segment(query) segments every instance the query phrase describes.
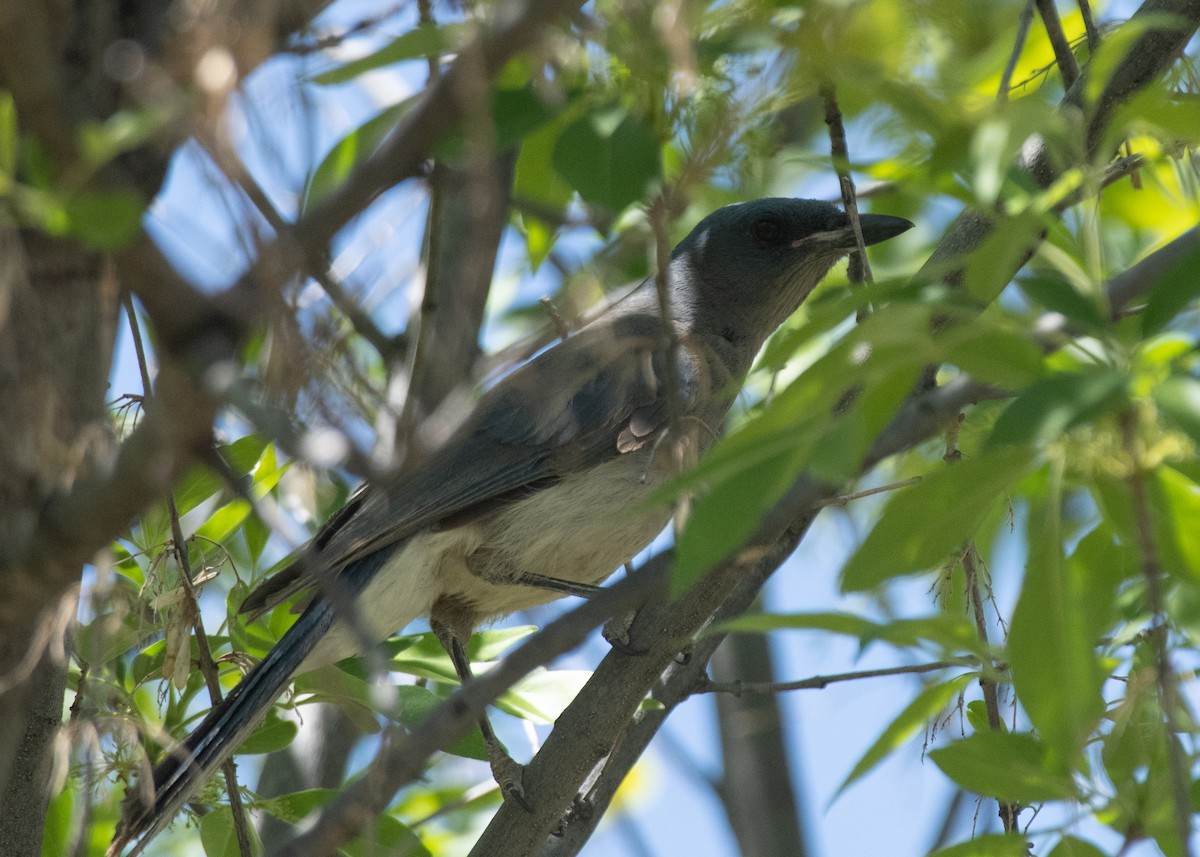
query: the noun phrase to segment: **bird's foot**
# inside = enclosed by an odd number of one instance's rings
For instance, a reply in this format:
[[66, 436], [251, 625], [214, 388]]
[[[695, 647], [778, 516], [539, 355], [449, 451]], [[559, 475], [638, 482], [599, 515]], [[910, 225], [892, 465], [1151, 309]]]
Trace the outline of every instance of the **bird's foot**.
[[501, 745], [489, 745], [487, 749], [489, 762], [493, 776], [500, 789], [505, 800], [512, 800], [528, 812], [533, 812], [533, 807], [526, 797], [523, 782], [524, 766], [514, 760]]
[[640, 650], [631, 645], [630, 629], [637, 615], [636, 611], [632, 611], [614, 617], [607, 622], [602, 631], [602, 635], [612, 648], [623, 654], [633, 656], [645, 654], [645, 650]]
[[582, 796], [577, 794], [573, 799], [572, 804], [550, 834], [560, 838], [565, 835], [567, 826], [574, 822], [587, 822], [594, 816], [595, 808], [591, 803]]

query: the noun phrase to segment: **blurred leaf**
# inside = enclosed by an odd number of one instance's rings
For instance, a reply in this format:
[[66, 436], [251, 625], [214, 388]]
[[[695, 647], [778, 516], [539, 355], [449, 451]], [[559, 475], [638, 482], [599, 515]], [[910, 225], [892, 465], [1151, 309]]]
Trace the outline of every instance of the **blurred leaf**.
[[42, 836], [41, 857], [59, 857], [73, 853], [73, 819], [76, 809], [74, 782], [69, 784], [51, 798], [43, 821]]
[[1073, 427], [1115, 409], [1121, 402], [1127, 379], [1123, 372], [1103, 366], [1097, 366], [1086, 372], [1061, 372], [1037, 381], [1025, 389], [1002, 413], [995, 424], [988, 445], [993, 448], [1009, 445], [1042, 445], [1053, 441]]
[[756, 613], [745, 615], [723, 622], [713, 628], [713, 632], [763, 632], [780, 629], [810, 629], [828, 631], [856, 637], [861, 637], [878, 627], [876, 623], [862, 617], [846, 613], [824, 612], [810, 613], [774, 614]]
[[247, 738], [238, 750], [239, 754], [263, 754], [275, 752], [290, 746], [298, 731], [298, 726], [294, 721], [281, 718], [275, 709], [271, 707], [263, 721]]
[[[401, 640], [405, 644], [398, 650], [393, 650], [389, 668], [405, 673], [437, 681], [457, 683], [458, 678], [448, 656], [442, 648], [435, 635], [431, 633], [408, 635], [389, 641], [389, 645]], [[495, 660], [504, 651], [536, 630], [536, 626], [517, 626], [508, 628], [493, 629], [473, 634], [467, 646], [467, 654], [473, 665]]]
[[1039, 235], [1043, 228], [1041, 219], [1031, 214], [1022, 214], [999, 220], [984, 240], [969, 254], [963, 276], [965, 288], [968, 294], [984, 305], [992, 303], [1009, 283], [1027, 258], [1027, 253], [1037, 246]]
[[1174, 319], [1176, 315], [1200, 294], [1200, 278], [1195, 274], [1200, 266], [1200, 244], [1198, 244], [1161, 275], [1152, 286], [1142, 318], [1143, 336], [1149, 336], [1158, 332]]
[[[206, 857], [242, 857], [231, 810], [227, 805], [217, 807], [203, 816], [199, 823], [200, 841]], [[251, 842], [254, 853], [261, 853], [262, 845], [254, 825], [248, 825]]]
[[1170, 570], [1196, 580], [1200, 580], [1200, 486], [1173, 468], [1162, 466], [1154, 471], [1152, 480], [1148, 482], [1148, 495], [1157, 541], [1162, 544], [1165, 556], [1169, 557]]
[[1068, 573], [1072, 588], [1078, 591], [1078, 606], [1084, 616], [1086, 637], [1094, 644], [1110, 630], [1116, 618], [1116, 594], [1119, 586], [1127, 579], [1139, 573], [1136, 551], [1131, 543], [1118, 539], [1107, 522], [1102, 522], [1080, 540], [1068, 561], [1071, 567]]
[[97, 167], [106, 164], [119, 155], [145, 145], [163, 130], [177, 116], [176, 103], [165, 101], [157, 106], [118, 110], [102, 122], [83, 123], [78, 131], [80, 153], [90, 166]]
[[994, 504], [1000, 501], [1007, 489], [1032, 464], [1032, 451], [1022, 447], [996, 450], [942, 469], [924, 477], [922, 481], [895, 494], [862, 544], [850, 559], [843, 572], [841, 586], [843, 592], [867, 590], [895, 576], [911, 574], [940, 565], [972, 536]]
[[307, 179], [302, 198], [301, 214], [307, 213], [344, 182], [357, 165], [371, 156], [415, 101], [414, 96], [386, 108], [342, 138], [320, 162]]
[[573, 188], [563, 180], [553, 166], [553, 154], [555, 145], [566, 126], [571, 121], [572, 111], [564, 111], [559, 118], [532, 132], [522, 141], [516, 165], [513, 193], [516, 200], [526, 200], [547, 207], [551, 212], [562, 213], [573, 197]]
[[[422, 724], [443, 699], [427, 689], [413, 685], [402, 685], [396, 689], [400, 695], [399, 721], [405, 728], [412, 729]], [[487, 760], [487, 754], [482, 735], [478, 729], [474, 730], [448, 748], [444, 748], [446, 753], [478, 760]]]
[[872, 769], [891, 753], [907, 742], [933, 718], [937, 716], [976, 676], [972, 674], [966, 674], [925, 688], [890, 724], [859, 760], [835, 793], [835, 798]]
[[[528, 85], [511, 88], [497, 88], [490, 90], [490, 115], [492, 123], [488, 140], [494, 152], [502, 152], [512, 149], [529, 134], [553, 119], [563, 107], [549, 103], [534, 89]], [[467, 150], [467, 141], [472, 125], [465, 121], [440, 140], [434, 148], [435, 156], [442, 159], [456, 159], [464, 157]], [[479, 122], [477, 116], [472, 122]]]
[[946, 334], [945, 362], [957, 366], [978, 381], [995, 384], [1010, 389], [1019, 389], [1030, 384], [1045, 373], [1042, 350], [1027, 336], [976, 321], [965, 325], [954, 325]]
[[1200, 445], [1200, 381], [1190, 377], [1174, 376], [1166, 380], [1154, 389], [1152, 395], [1159, 410], [1170, 422], [1189, 436], [1195, 444]]
[[326, 804], [340, 793], [335, 789], [321, 789], [317, 788], [287, 793], [272, 798], [262, 799], [262, 808], [278, 819], [288, 824], [295, 825], [316, 809]]
[[11, 191], [11, 182], [15, 179], [19, 146], [18, 125], [15, 105], [12, 95], [7, 91], [0, 91], [0, 196], [5, 195]]
[[1083, 607], [1089, 588], [1109, 584], [1099, 596], [1113, 598], [1116, 580], [1102, 575], [1087, 576], [1079, 563], [1067, 563], [1062, 553], [1061, 496], [1055, 485], [1046, 501], [1030, 512], [1030, 554], [1024, 582], [1011, 622], [1007, 648], [1016, 696], [1051, 752], [1050, 763], [1065, 773], [1074, 766], [1105, 708], [1101, 692], [1104, 676], [1097, 661], [1096, 644]]
[[671, 589], [674, 594], [682, 593], [710, 568], [727, 557], [751, 535], [765, 513], [782, 495], [792, 481], [796, 470], [795, 456], [785, 454], [746, 466], [715, 486], [710, 493], [696, 500], [688, 517], [685, 529], [678, 539], [675, 558], [671, 572]]
[[776, 630], [819, 630], [858, 638], [864, 649], [872, 642], [880, 641], [903, 647], [913, 647], [925, 642], [933, 643], [949, 655], [967, 652], [982, 656], [978, 634], [971, 622], [961, 615], [941, 613], [925, 617], [909, 619], [894, 618], [884, 622], [876, 622], [853, 614], [836, 612], [815, 612], [784, 614], [748, 614], [720, 623], [711, 630], [716, 633], [765, 632]]
[[1106, 853], [1087, 841], [1070, 836], [1064, 835], [1047, 857], [1106, 857]]
[[96, 668], [109, 663], [130, 650], [144, 637], [136, 616], [122, 610], [118, 612], [108, 612], [95, 617], [77, 629], [75, 646], [80, 654], [91, 666]]
[[644, 198], [649, 186], [661, 176], [661, 168], [658, 144], [651, 130], [634, 115], [619, 105], [608, 105], [597, 109], [574, 121], [564, 129], [553, 149], [552, 162], [557, 171], [580, 195], [587, 202], [601, 205], [614, 212], [620, 212], [627, 206]]
[[976, 837], [968, 841], [935, 851], [930, 857], [1028, 857], [1028, 844], [1025, 837], [1015, 834], [990, 834]]
[[390, 814], [386, 813], [376, 817], [373, 831], [368, 835], [360, 836], [347, 845], [341, 846], [339, 851], [349, 857], [379, 857], [379, 855], [397, 855], [397, 857], [429, 857], [430, 853], [418, 837], [412, 830]]
[[382, 48], [368, 55], [312, 77], [313, 82], [323, 85], [343, 83], [353, 79], [369, 71], [413, 59], [440, 56], [458, 47], [474, 29], [473, 25], [462, 23], [451, 23], [441, 25], [421, 24], [398, 37]]
[[61, 229], [52, 226], [49, 230], [52, 234], [68, 234], [92, 250], [107, 251], [120, 249], [130, 242], [141, 229], [141, 219], [146, 204], [136, 192], [121, 190], [107, 191], [85, 191], [71, 196], [64, 201], [62, 210], [64, 221]]
[[1059, 773], [1046, 763], [1047, 748], [1034, 736], [1024, 733], [989, 731], [976, 733], [930, 752], [929, 756], [949, 778], [966, 790], [1008, 801], [1028, 803], [1070, 798], [1076, 795], [1071, 775]]
[[1046, 310], [1059, 313], [1076, 325], [1088, 331], [1096, 331], [1105, 329], [1109, 323], [1094, 300], [1079, 291], [1064, 277], [1032, 276], [1020, 278], [1017, 282], [1021, 289], [1029, 298], [1042, 306]]
[[529, 674], [515, 686], [501, 696], [495, 703], [498, 708], [516, 717], [542, 724], [551, 724], [559, 717], [591, 677], [592, 673], [587, 670], [553, 670], [539, 669]]
[[[990, 730], [990, 719], [987, 712], [987, 705], [984, 700], [976, 699], [967, 703], [966, 708], [966, 718], [969, 726], [976, 732], [984, 732]], [[1001, 727], [1001, 731], [1008, 731], [1003, 721], [1000, 721]]]

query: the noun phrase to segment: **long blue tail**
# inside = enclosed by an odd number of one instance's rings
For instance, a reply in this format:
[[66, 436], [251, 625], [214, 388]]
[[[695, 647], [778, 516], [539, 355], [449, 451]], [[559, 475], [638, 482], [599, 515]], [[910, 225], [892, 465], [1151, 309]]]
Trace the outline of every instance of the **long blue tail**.
[[317, 597], [266, 656], [219, 705], [212, 709], [197, 728], [160, 763], [153, 771], [154, 801], [151, 806], [140, 802], [132, 790], [127, 798], [123, 819], [108, 853], [118, 856], [127, 844], [137, 841], [128, 857], [136, 856], [249, 735], [285, 688], [293, 674], [328, 630], [334, 618], [334, 610], [326, 599]]

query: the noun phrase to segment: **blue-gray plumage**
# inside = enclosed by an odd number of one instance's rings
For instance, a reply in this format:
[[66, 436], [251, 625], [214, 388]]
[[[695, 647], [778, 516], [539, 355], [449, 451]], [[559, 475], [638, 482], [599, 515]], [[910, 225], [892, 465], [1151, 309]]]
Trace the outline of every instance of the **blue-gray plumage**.
[[[651, 279], [600, 319], [518, 369], [484, 394], [462, 426], [421, 466], [389, 485], [368, 486], [326, 524], [300, 562], [265, 582], [242, 607], [257, 614], [315, 587], [314, 569], [336, 574], [341, 591], [355, 597], [357, 628], [336, 617], [332, 601], [318, 592], [274, 649], [155, 771], [153, 804], [130, 801], [114, 852], [137, 838], [136, 853], [251, 731], [295, 673], [356, 653], [363, 638], [382, 639], [425, 615], [452, 643], [465, 641], [479, 623], [559, 597], [572, 586], [593, 587], [644, 547], [669, 522], [670, 509], [647, 509], [646, 499], [673, 471], [670, 453], [681, 444], [697, 455], [716, 436], [741, 382], [766, 338], [795, 310], [837, 260], [857, 246], [847, 216], [830, 204], [810, 200], [766, 199], [724, 207], [704, 219], [673, 251], [668, 271], [668, 297], [678, 348], [669, 355], [660, 319], [659, 297]], [[900, 217], [861, 215], [862, 234], [868, 246], [901, 233], [913, 225]], [[673, 359], [679, 436], [664, 442], [673, 408], [667, 399], [669, 359]], [[543, 586], [546, 577], [567, 584], [560, 591]], [[519, 781], [504, 783], [520, 800]], [[511, 775], [495, 757], [497, 776]], [[539, 576], [537, 583], [521, 583], [527, 573]]]

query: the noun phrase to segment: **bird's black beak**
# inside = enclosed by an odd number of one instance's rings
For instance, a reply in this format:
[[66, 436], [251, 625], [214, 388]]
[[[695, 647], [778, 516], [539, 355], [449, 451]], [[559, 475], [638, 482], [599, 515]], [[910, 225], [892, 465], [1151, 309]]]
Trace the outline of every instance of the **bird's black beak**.
[[[912, 222], [904, 218], [888, 215], [863, 213], [859, 215], [864, 244], [868, 246], [879, 243], [901, 234], [915, 226]], [[792, 247], [816, 246], [838, 251], [849, 252], [858, 248], [853, 228], [848, 225], [834, 230], [814, 233], [792, 242]]]
[[[915, 224], [904, 218], [895, 216], [869, 213], [859, 215], [864, 244], [868, 246], [884, 241], [899, 235], [912, 228]], [[850, 244], [854, 244], [853, 230], [850, 229]]]

